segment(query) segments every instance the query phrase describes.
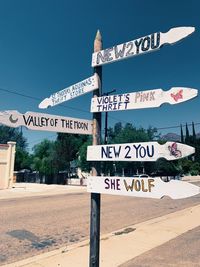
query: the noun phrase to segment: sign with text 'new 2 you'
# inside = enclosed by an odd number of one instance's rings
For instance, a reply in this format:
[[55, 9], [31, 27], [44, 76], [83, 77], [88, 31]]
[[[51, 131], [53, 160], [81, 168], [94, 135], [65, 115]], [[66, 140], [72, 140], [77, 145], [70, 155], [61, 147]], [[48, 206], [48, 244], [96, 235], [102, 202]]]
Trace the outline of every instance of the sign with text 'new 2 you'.
[[96, 74], [94, 74], [94, 75], [86, 79], [71, 86], [57, 92], [53, 94], [48, 98], [46, 98], [39, 104], [39, 108], [44, 109], [49, 107], [50, 106], [54, 106], [62, 103], [69, 100], [87, 93], [92, 91], [98, 88], [98, 79]]
[[92, 67], [99, 66], [105, 64], [110, 63], [130, 57], [131, 57], [145, 53], [155, 51], [157, 50], [165, 44], [173, 44], [190, 35], [195, 31], [195, 27], [175, 27], [177, 28], [172, 28], [166, 33], [159, 32], [148, 35], [144, 37], [118, 45], [93, 53], [92, 58]]
[[48, 131], [67, 133], [82, 134], [86, 134], [91, 135], [92, 133], [92, 121], [90, 120], [84, 120], [75, 118], [58, 116], [40, 113], [31, 112], [27, 112], [24, 114], [22, 114], [17, 111], [13, 111], [9, 110], [11, 111], [6, 111], [0, 112], [0, 123], [4, 124], [11, 127], [15, 127], [24, 126], [29, 129], [33, 130]]
[[167, 91], [163, 91], [162, 89], [156, 89], [144, 91], [114, 95], [105, 96], [93, 98], [91, 100], [91, 112], [99, 112], [116, 111], [123, 110], [138, 109], [158, 107], [163, 103], [176, 104], [189, 100], [197, 96], [198, 92], [196, 89], [181, 87], [174, 87]]
[[165, 182], [158, 178], [150, 178], [152, 177], [147, 178], [113, 177], [93, 176], [89, 176], [87, 180], [87, 191], [94, 193], [100, 193], [116, 195], [120, 195], [137, 197], [154, 198], [161, 198], [164, 196], [168, 196], [174, 199], [178, 199], [185, 198], [196, 195], [200, 193], [200, 187], [193, 185], [193, 184], [177, 180], [172, 180], [169, 182]]
[[155, 161], [160, 158], [164, 158], [168, 160], [174, 160], [188, 156], [195, 153], [195, 148], [184, 144], [173, 142], [167, 142], [162, 145], [156, 142], [142, 142], [140, 143], [134, 143], [116, 144], [104, 145], [88, 146], [87, 151], [87, 160], [90, 161]]

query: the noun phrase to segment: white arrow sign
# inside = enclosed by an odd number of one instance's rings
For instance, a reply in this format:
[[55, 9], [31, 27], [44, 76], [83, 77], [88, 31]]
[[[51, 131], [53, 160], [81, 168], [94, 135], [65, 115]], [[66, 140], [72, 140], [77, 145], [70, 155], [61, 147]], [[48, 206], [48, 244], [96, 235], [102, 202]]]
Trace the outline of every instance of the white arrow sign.
[[96, 74], [94, 74], [94, 75], [84, 80], [66, 88], [57, 92], [53, 94], [48, 98], [46, 98], [39, 104], [39, 108], [44, 109], [49, 107], [50, 106], [54, 106], [62, 103], [69, 100], [87, 93], [92, 91], [98, 88], [98, 79]]
[[137, 197], [154, 198], [161, 198], [164, 196], [168, 196], [174, 199], [178, 199], [190, 197], [196, 195], [200, 193], [200, 187], [193, 185], [193, 184], [177, 180], [172, 180], [169, 182], [165, 182], [158, 178], [144, 178], [116, 177], [91, 176], [90, 176], [87, 179], [87, 191], [94, 193], [100, 193], [116, 195], [120, 195]]
[[164, 158], [168, 160], [174, 160], [188, 156], [195, 153], [195, 148], [184, 144], [173, 142], [167, 142], [162, 145], [156, 142], [143, 142], [139, 143], [114, 144], [105, 145], [89, 146], [87, 148], [87, 160], [90, 161], [155, 161], [160, 158]]
[[114, 46], [110, 48], [93, 53], [92, 58], [92, 67], [98, 66], [131, 57], [145, 53], [157, 50], [165, 44], [173, 44], [190, 35], [195, 31], [195, 27], [177, 27], [175, 28], [171, 28], [168, 32], [164, 33], [160, 32], [154, 33], [138, 39], [134, 40], [118, 45]]
[[98, 97], [91, 99], [91, 112], [99, 112], [116, 111], [123, 110], [138, 109], [158, 107], [164, 103], [174, 104], [178, 104], [191, 99], [197, 96], [198, 90], [190, 88], [180, 87], [174, 87], [167, 91], [163, 91], [162, 89], [155, 89], [151, 90], [128, 93]]
[[9, 110], [11, 111], [6, 111], [0, 112], [0, 123], [4, 124], [11, 127], [15, 127], [24, 126], [29, 129], [33, 130], [48, 131], [67, 133], [82, 134], [86, 134], [91, 135], [92, 133], [92, 121], [90, 120], [84, 120], [75, 118], [58, 116], [40, 113], [31, 112], [27, 112], [24, 114], [22, 114], [17, 111], [13, 111]]

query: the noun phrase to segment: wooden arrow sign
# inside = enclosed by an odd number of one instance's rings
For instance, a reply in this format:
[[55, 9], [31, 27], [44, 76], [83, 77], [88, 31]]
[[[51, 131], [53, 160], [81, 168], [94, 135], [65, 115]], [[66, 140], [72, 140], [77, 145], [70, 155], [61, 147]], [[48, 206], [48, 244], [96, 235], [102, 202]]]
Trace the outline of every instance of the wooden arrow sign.
[[110, 48], [93, 53], [92, 58], [92, 67], [98, 66], [131, 57], [145, 53], [155, 51], [161, 47], [166, 44], [173, 44], [179, 41], [193, 33], [196, 29], [193, 27], [175, 27], [177, 28], [172, 28], [166, 33], [159, 32], [148, 35], [144, 37], [118, 45], [114, 46]]
[[160, 158], [164, 158], [168, 160], [174, 160], [182, 158], [190, 155], [195, 153], [195, 148], [184, 144], [173, 142], [167, 142], [162, 145], [156, 142], [142, 142], [138, 143], [114, 144], [107, 145], [87, 146], [87, 160], [90, 161], [155, 161]]
[[184, 102], [193, 98], [197, 96], [198, 92], [196, 89], [181, 87], [174, 87], [167, 91], [163, 91], [162, 89], [155, 89], [151, 90], [120, 94], [118, 95], [112, 95], [93, 98], [91, 100], [91, 112], [101, 112], [114, 111], [127, 110], [136, 109], [153, 108], [161, 106], [164, 103], [174, 104], [178, 104]]
[[50, 106], [54, 106], [62, 103], [69, 100], [87, 93], [92, 91], [98, 88], [98, 79], [96, 74], [94, 74], [94, 75], [86, 79], [71, 86], [64, 89], [53, 94], [48, 98], [46, 98], [39, 104], [39, 108], [44, 109], [49, 107]]
[[17, 111], [13, 111], [9, 110], [11, 111], [6, 111], [0, 112], [0, 123], [4, 124], [10, 127], [14, 127], [15, 128], [20, 126], [24, 126], [29, 129], [33, 130], [46, 131], [58, 132], [67, 133], [82, 134], [86, 134], [91, 135], [92, 133], [92, 121], [90, 120], [85, 120], [74, 118], [68, 117], [64, 117], [52, 115], [40, 113], [31, 112], [27, 112], [24, 114], [22, 114]]
[[164, 196], [168, 196], [174, 199], [180, 199], [190, 197], [196, 195], [200, 193], [200, 187], [193, 185], [193, 184], [177, 180], [172, 180], [169, 182], [165, 182], [158, 178], [150, 178], [152, 177], [146, 178], [114, 177], [92, 176], [87, 177], [87, 192], [98, 193], [117, 195], [120, 195], [137, 197], [154, 198], [160, 199]]

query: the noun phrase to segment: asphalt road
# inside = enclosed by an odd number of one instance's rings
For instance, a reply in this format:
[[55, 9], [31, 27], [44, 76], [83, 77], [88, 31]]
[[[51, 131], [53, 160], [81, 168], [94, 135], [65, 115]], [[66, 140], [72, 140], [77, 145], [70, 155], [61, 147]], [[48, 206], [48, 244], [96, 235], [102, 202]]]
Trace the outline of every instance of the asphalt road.
[[185, 233], [174, 239], [143, 254], [124, 264], [119, 267], [179, 267], [200, 267], [200, 255], [199, 251], [200, 245], [200, 226], [192, 230]]
[[[0, 200], [0, 265], [16, 261], [38, 254], [68, 245], [89, 238], [90, 194], [86, 193], [75, 193], [75, 194], [34, 197], [29, 197], [17, 199], [4, 200]], [[166, 198], [160, 200], [102, 195], [101, 224], [101, 233], [103, 234], [156, 217], [195, 205], [200, 203], [200, 195], [181, 200], [173, 200]], [[180, 236], [181, 240], [175, 239], [163, 245], [158, 252], [159, 247], [145, 253], [146, 260], [144, 261], [143, 255], [134, 259], [134, 261], [128, 263], [123, 267], [140, 266], [179, 266], [177, 265], [164, 265], [163, 258], [169, 260], [175, 249], [182, 245], [182, 249], [187, 248], [188, 243], [192, 246], [191, 250], [194, 255], [198, 254], [195, 245], [200, 246], [197, 236], [200, 228], [192, 230], [188, 242], [188, 233]], [[182, 257], [187, 258], [187, 254], [176, 253], [176, 260], [181, 263]], [[156, 255], [159, 255], [158, 260], [158, 265], [151, 265], [151, 260], [153, 256], [155, 260]], [[200, 262], [200, 257], [196, 256], [194, 263], [199, 260]], [[178, 265], [181, 266], [200, 266], [200, 265]], [[191, 262], [190, 254], [188, 258]], [[163, 253], [160, 257], [160, 251]]]

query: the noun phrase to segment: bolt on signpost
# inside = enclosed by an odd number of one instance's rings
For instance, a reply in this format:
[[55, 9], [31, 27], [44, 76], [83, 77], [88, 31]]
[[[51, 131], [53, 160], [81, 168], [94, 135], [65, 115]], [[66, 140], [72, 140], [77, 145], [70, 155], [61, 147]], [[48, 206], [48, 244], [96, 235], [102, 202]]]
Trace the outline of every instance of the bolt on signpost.
[[124, 177], [105, 177], [97, 176], [98, 170], [96, 163], [99, 161], [155, 161], [159, 158], [163, 157], [169, 160], [174, 160], [195, 153], [195, 148], [174, 142], [168, 142], [164, 145], [160, 145], [156, 142], [149, 142], [126, 144], [100, 145], [101, 112], [105, 112], [118, 110], [137, 109], [143, 108], [158, 107], [163, 103], [175, 104], [183, 102], [195, 97], [198, 93], [196, 89], [179, 87], [175, 87], [166, 92], [161, 89], [157, 89], [146, 91], [109, 96], [101, 96], [102, 69], [100, 66], [130, 57], [157, 50], [166, 44], [173, 44], [190, 35], [195, 31], [195, 27], [179, 27], [170, 29], [167, 33], [159, 32], [103, 50], [102, 49], [101, 37], [99, 32], [97, 33], [94, 45], [94, 52], [92, 56], [92, 66], [99, 77], [99, 89], [96, 90], [91, 101], [91, 112], [93, 112], [93, 146], [88, 146], [87, 153], [87, 160], [94, 162], [92, 176], [88, 178], [87, 191], [91, 193], [91, 218], [90, 241], [90, 267], [99, 267], [100, 217], [100, 193], [128, 195], [143, 197], [161, 198], [162, 196], [167, 195], [175, 199], [192, 196], [200, 192], [199, 187], [180, 181], [169, 182], [165, 189], [165, 183], [158, 179], [153, 179], [141, 180]]
[[[100, 240], [100, 217], [101, 199], [101, 195], [98, 193], [91, 193], [91, 198], [90, 231], [90, 259], [89, 266], [92, 267], [97, 267], [99, 266], [99, 262]], [[93, 116], [93, 141], [92, 143], [95, 147], [95, 145], [99, 145], [101, 141], [101, 113], [94, 113]], [[94, 90], [93, 93], [93, 97], [97, 97], [101, 96], [102, 92], [101, 93], [102, 87], [102, 67], [96, 67], [94, 68], [94, 72], [98, 76], [98, 80], [99, 84], [98, 89]], [[98, 30], [94, 41], [94, 52], [99, 52], [102, 48], [102, 40], [101, 35], [99, 31]], [[93, 162], [92, 173], [93, 177], [94, 176], [100, 175], [100, 166], [97, 162]]]

